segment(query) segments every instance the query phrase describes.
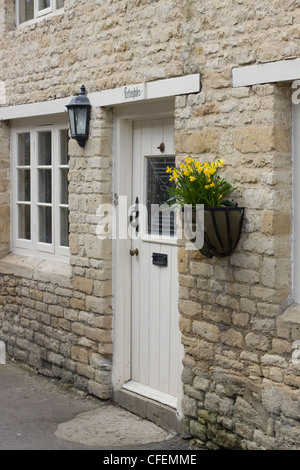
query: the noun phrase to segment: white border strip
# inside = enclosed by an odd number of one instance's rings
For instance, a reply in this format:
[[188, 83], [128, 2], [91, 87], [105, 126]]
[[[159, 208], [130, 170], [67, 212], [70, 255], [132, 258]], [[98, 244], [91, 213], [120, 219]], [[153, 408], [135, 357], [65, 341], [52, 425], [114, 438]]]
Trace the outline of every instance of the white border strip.
[[294, 80], [300, 78], [300, 58], [295, 59], [285, 60], [274, 62], [254, 65], [236, 68], [232, 68], [232, 87], [249, 86], [259, 84], [270, 83]]
[[[126, 103], [124, 92], [124, 88], [133, 88], [143, 86], [145, 91], [135, 101], [155, 99], [200, 92], [201, 88], [201, 80], [200, 73], [186, 76], [160, 80], [143, 84], [135, 84], [124, 87], [100, 91], [89, 94], [88, 96], [93, 107], [112, 106]], [[66, 112], [66, 106], [70, 101], [72, 97], [49, 101], [5, 107], [0, 107], [0, 120], [7, 120], [46, 115], [57, 114]]]
[[34, 103], [5, 107], [0, 108], [0, 120], [7, 120], [28, 117], [40, 116], [56, 114], [67, 112], [65, 106], [70, 102], [70, 98], [59, 99], [50, 101]]
[[177, 410], [178, 399], [168, 394], [152, 388], [130, 380], [128, 383], [123, 384], [122, 388], [124, 389], [153, 400], [158, 402], [169, 406]]

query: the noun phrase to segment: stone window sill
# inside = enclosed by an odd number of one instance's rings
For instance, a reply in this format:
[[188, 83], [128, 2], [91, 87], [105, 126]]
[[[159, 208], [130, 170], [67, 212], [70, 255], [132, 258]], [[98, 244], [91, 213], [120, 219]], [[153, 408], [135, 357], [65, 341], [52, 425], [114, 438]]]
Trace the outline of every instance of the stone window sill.
[[17, 277], [29, 279], [41, 282], [50, 282], [61, 286], [62, 287], [71, 288], [72, 274], [72, 268], [69, 264], [57, 262], [58, 261], [44, 260], [39, 258], [14, 254], [9, 254], [0, 260], [0, 274], [5, 275], [13, 275]]

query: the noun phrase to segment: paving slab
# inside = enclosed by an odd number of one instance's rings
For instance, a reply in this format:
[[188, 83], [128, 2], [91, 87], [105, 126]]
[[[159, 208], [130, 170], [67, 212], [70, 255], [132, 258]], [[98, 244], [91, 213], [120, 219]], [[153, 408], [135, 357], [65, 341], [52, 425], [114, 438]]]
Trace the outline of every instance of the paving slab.
[[110, 404], [106, 404], [91, 411], [80, 414], [70, 421], [58, 425], [55, 436], [63, 440], [91, 446], [113, 448], [117, 446], [121, 447], [135, 447], [165, 440], [174, 437], [163, 429], [151, 422], [143, 419], [117, 406]]
[[111, 402], [105, 402], [74, 389], [58, 380], [43, 376], [15, 361], [0, 365], [0, 450], [135, 450], [147, 449], [182, 450], [191, 450], [189, 443], [174, 434], [170, 434], [160, 427], [149, 421], [141, 418]]

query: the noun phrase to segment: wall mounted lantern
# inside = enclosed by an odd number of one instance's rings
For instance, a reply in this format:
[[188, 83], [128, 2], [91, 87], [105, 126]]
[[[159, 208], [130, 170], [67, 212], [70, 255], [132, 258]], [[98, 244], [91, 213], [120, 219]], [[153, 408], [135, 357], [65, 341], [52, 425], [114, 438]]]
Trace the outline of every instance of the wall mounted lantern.
[[89, 126], [91, 106], [88, 98], [86, 95], [86, 90], [84, 84], [80, 88], [80, 94], [77, 96], [72, 98], [69, 104], [66, 106], [68, 110], [69, 123], [70, 127], [71, 138], [75, 139], [81, 147], [84, 147], [87, 140], [89, 136]]

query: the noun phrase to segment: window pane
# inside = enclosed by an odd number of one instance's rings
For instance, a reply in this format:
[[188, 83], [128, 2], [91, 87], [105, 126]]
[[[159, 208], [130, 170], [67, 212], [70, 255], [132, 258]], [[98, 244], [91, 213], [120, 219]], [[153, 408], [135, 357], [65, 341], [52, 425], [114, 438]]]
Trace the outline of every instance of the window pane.
[[21, 133], [23, 134], [18, 134], [18, 165], [23, 166], [29, 166], [30, 164], [30, 133]]
[[168, 188], [170, 187], [169, 174], [166, 173], [167, 167], [175, 165], [175, 157], [147, 157], [147, 173], [146, 192], [148, 216], [148, 234], [162, 234], [172, 236], [174, 236], [175, 226], [174, 215], [173, 211], [169, 211], [165, 209], [159, 211], [158, 207], [166, 203], [169, 198]]
[[64, 0], [56, 0], [56, 8], [59, 9], [64, 7]]
[[68, 169], [62, 169], [60, 170], [61, 176], [61, 183], [60, 200], [60, 204], [63, 204], [68, 205]]
[[40, 132], [38, 135], [38, 164], [41, 165], [51, 165], [52, 163], [52, 140], [51, 131], [46, 131], [44, 132]]
[[69, 245], [69, 224], [68, 215], [69, 213], [68, 208], [60, 208], [60, 245], [68, 247]]
[[38, 182], [39, 186], [38, 197], [39, 197], [38, 201], [44, 203], [51, 203], [52, 201], [52, 171], [47, 169], [48, 170], [38, 170], [39, 180]]
[[31, 209], [30, 205], [19, 205], [18, 208], [18, 238], [23, 239], [30, 240], [31, 238]]
[[18, 170], [18, 201], [30, 201], [31, 199], [30, 174], [30, 170]]
[[39, 0], [38, 3], [38, 11], [40, 11], [44, 9], [49, 8], [51, 3], [51, 0]]
[[68, 155], [68, 139], [69, 141], [68, 134], [68, 130], [61, 130], [60, 133], [60, 164], [63, 165], [68, 165], [69, 158]]
[[51, 207], [44, 207], [40, 206], [39, 209], [39, 242], [51, 244], [52, 242], [52, 211]]
[[22, 23], [30, 20], [34, 18], [34, 0], [18, 0], [19, 2], [19, 23]]

